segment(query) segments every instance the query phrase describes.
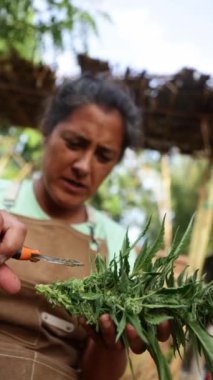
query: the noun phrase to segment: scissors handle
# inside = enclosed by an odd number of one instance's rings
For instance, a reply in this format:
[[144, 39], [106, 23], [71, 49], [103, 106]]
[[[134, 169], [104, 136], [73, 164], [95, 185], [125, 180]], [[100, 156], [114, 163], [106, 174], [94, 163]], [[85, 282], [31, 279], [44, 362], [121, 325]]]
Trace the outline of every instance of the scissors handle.
[[[40, 254], [40, 252], [39, 250], [35, 250], [24, 246], [22, 249], [16, 251], [16, 253], [11, 257], [7, 255], [4, 254], [0, 255], [0, 265], [2, 264], [10, 258], [12, 258], [18, 260], [30, 260], [34, 261], [36, 260], [32, 260], [32, 257], [35, 253], [36, 255]], [[38, 261], [37, 259], [36, 261]]]
[[39, 250], [32, 249], [28, 247], [24, 246], [23, 245], [22, 249], [18, 250], [12, 257], [13, 259], [20, 260], [32, 260], [32, 255], [34, 254], [38, 255], [41, 254]]

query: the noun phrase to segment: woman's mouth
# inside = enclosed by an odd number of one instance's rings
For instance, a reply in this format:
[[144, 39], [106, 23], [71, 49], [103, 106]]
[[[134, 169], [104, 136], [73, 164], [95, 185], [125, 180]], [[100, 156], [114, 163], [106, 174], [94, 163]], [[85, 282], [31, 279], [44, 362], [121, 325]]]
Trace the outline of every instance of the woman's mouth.
[[63, 181], [64, 185], [69, 192], [77, 194], [81, 193], [85, 193], [85, 192], [87, 188], [85, 185], [78, 181], [71, 179], [64, 178]]

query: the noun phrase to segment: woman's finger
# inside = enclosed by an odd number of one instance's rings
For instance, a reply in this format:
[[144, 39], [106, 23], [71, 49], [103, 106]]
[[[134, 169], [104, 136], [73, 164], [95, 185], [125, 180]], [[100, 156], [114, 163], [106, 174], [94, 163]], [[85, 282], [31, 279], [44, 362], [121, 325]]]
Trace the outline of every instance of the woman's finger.
[[8, 293], [12, 294], [17, 293], [20, 289], [21, 286], [20, 281], [16, 275], [4, 264], [0, 265], [0, 288], [7, 292]]
[[95, 331], [93, 326], [88, 324], [85, 318], [86, 317], [80, 317], [79, 316], [78, 321], [85, 330], [90, 337], [95, 341], [98, 341], [98, 335]]
[[112, 320], [108, 314], [104, 314], [100, 317], [99, 321], [100, 331], [104, 342], [107, 347], [118, 350], [122, 348], [124, 347], [120, 341], [116, 342], [116, 333], [115, 326]]
[[163, 322], [157, 326], [157, 336], [159, 340], [159, 341], [164, 342], [169, 339], [171, 332], [171, 324], [169, 320], [164, 322]]
[[145, 344], [138, 335], [136, 331], [132, 325], [128, 324], [127, 323], [126, 330], [126, 335], [128, 339], [129, 344], [131, 349], [135, 354], [139, 354], [143, 353], [146, 349], [146, 345]]
[[26, 231], [26, 226], [15, 218], [15, 217], [4, 211], [1, 211], [0, 216], [0, 237], [1, 235], [0, 244], [0, 254], [6, 255], [10, 256], [15, 253], [15, 251], [21, 248], [24, 242], [27, 230]]

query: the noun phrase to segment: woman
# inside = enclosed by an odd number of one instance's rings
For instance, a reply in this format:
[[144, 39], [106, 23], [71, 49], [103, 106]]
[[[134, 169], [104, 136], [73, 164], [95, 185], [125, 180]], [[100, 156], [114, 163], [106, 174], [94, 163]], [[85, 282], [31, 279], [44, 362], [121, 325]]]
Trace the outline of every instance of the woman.
[[[82, 325], [78, 324], [59, 308], [52, 309], [43, 298], [34, 293], [34, 284], [66, 279], [72, 276], [81, 277], [89, 274], [91, 265], [98, 250], [109, 259], [114, 253], [119, 251], [125, 232], [120, 226], [101, 213], [87, 205], [87, 200], [93, 196], [102, 182], [122, 157], [126, 147], [136, 145], [140, 138], [140, 120], [139, 113], [131, 98], [123, 89], [109, 81], [87, 75], [73, 81], [67, 81], [57, 91], [47, 107], [42, 123], [42, 130], [44, 137], [44, 151], [41, 175], [34, 181], [25, 181], [21, 184], [2, 184], [1, 191], [2, 207], [10, 206], [10, 211], [27, 226], [28, 231], [25, 244], [47, 254], [64, 258], [71, 257], [83, 262], [85, 266], [75, 268], [61, 267], [46, 263], [17, 262], [11, 259], [9, 264], [22, 280], [22, 290], [16, 295], [9, 297], [3, 296], [1, 301], [0, 366], [0, 376], [8, 380], [79, 379], [116, 380], [123, 374], [126, 364], [126, 354], [121, 342], [115, 343], [115, 333], [114, 326], [108, 315], [103, 315], [100, 319], [100, 334], [96, 335], [82, 320]], [[129, 342], [134, 353], [141, 353], [144, 349], [144, 344], [129, 324], [126, 329]], [[166, 339], [169, 331], [162, 326], [160, 339]]]

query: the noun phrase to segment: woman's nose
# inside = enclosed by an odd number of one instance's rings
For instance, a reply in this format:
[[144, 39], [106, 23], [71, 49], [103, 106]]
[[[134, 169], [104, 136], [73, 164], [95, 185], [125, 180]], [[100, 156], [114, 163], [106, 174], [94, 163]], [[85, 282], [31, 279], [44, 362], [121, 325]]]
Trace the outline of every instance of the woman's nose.
[[79, 175], [86, 175], [90, 173], [91, 169], [92, 158], [92, 154], [85, 154], [75, 160], [72, 166], [72, 167], [78, 174]]

